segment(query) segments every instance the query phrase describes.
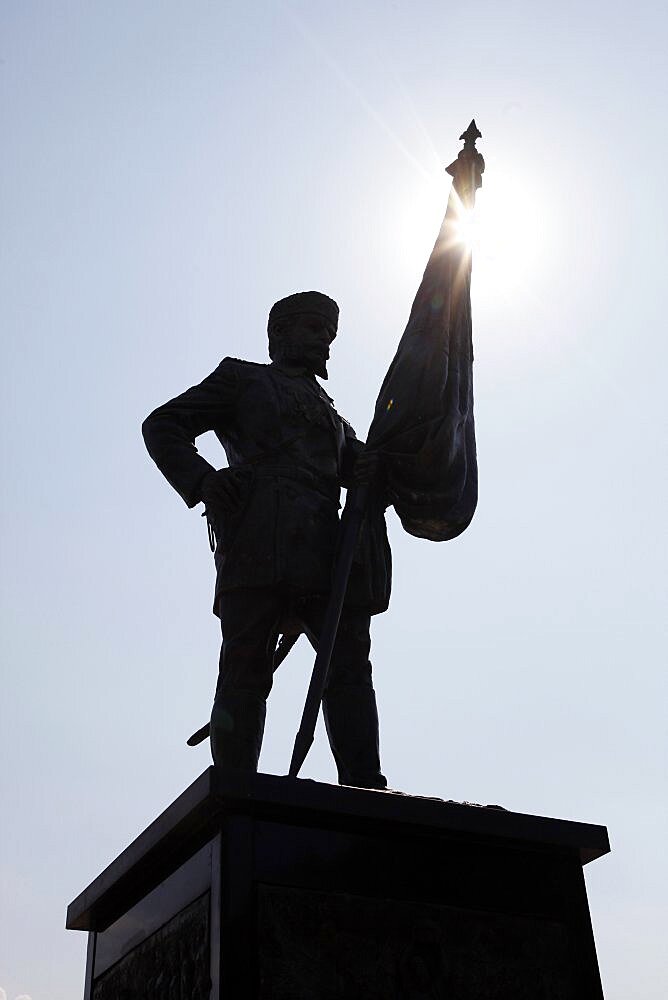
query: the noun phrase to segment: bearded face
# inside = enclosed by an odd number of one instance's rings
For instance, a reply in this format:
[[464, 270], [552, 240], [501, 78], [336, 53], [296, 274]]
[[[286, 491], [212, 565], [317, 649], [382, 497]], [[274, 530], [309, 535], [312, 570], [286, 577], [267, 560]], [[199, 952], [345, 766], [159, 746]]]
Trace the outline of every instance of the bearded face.
[[327, 364], [330, 354], [330, 346], [336, 335], [336, 329], [330, 321], [318, 313], [303, 313], [278, 322], [271, 328], [269, 351], [272, 360], [293, 366], [306, 368], [310, 372], [324, 379], [328, 379]]

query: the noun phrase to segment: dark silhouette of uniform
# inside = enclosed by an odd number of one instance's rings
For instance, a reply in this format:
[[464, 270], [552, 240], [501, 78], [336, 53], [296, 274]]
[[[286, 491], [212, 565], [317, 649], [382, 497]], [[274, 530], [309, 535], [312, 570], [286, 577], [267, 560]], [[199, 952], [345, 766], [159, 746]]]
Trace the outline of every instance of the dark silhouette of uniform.
[[[198, 454], [194, 442], [198, 435], [213, 429], [222, 445], [240, 490], [240, 502], [232, 513], [208, 503], [207, 516], [215, 541], [216, 581], [214, 611], [221, 619], [223, 635], [219, 675], [211, 721], [212, 754], [217, 764], [255, 770], [262, 740], [266, 700], [272, 685], [274, 651], [279, 635], [303, 631], [316, 644], [324, 613], [339, 532], [340, 488], [349, 484], [361, 447], [351, 426], [336, 412], [333, 402], [309, 370], [277, 362], [264, 365], [226, 357], [209, 377], [149, 414], [142, 429], [150, 456], [190, 508], [202, 500], [202, 482], [214, 469]], [[332, 660], [322, 711], [341, 783], [385, 788], [378, 752], [378, 722], [369, 655], [370, 616], [386, 609], [389, 599], [391, 564], [380, 499], [363, 529]], [[319, 308], [319, 293], [301, 293], [310, 308]]]

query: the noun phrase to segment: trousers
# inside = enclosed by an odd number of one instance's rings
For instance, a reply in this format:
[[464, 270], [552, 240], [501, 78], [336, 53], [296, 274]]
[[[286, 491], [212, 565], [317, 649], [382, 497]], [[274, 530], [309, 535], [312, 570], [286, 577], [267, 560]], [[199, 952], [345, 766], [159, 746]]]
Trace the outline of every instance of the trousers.
[[[263, 736], [266, 704], [273, 682], [273, 656], [279, 634], [286, 631], [303, 631], [316, 647], [328, 600], [320, 596], [303, 597], [279, 588], [243, 588], [220, 594], [218, 607], [223, 635], [216, 692], [211, 719], [211, 748], [215, 764], [256, 771]], [[340, 783], [359, 787], [384, 788], [387, 783], [380, 770], [378, 717], [370, 659], [370, 615], [365, 611], [344, 607], [333, 651], [323, 702], [325, 724]]]

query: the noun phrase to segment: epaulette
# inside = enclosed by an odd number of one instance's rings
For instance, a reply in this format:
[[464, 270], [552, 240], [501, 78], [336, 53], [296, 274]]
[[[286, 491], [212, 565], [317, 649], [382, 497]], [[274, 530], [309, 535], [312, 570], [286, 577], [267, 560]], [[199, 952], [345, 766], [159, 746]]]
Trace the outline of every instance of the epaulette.
[[265, 368], [268, 367], [266, 363], [255, 362], [237, 358], [231, 357], [225, 357], [221, 362], [221, 364], [229, 362], [243, 366], [256, 367], [261, 367]]

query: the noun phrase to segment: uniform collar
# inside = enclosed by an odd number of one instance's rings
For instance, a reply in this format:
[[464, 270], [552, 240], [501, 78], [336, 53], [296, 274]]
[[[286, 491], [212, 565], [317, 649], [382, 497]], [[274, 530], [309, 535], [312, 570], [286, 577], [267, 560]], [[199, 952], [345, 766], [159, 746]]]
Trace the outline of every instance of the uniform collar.
[[290, 377], [296, 377], [305, 376], [311, 379], [314, 383], [316, 382], [314, 374], [306, 368], [301, 366], [293, 366], [278, 362], [272, 361], [270, 367]]

